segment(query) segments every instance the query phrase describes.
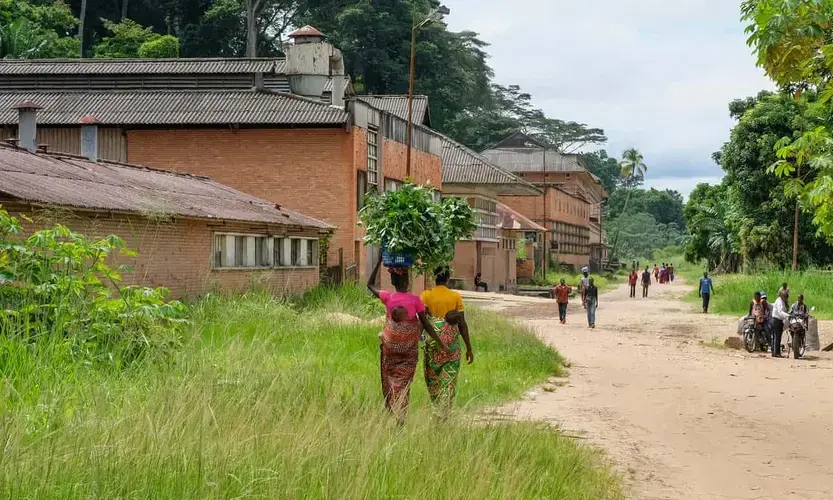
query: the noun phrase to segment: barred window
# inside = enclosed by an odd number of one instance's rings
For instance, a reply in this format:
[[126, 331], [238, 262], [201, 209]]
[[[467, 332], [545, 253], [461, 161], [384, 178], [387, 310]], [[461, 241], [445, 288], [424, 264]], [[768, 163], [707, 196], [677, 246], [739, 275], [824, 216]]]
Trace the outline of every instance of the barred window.
[[367, 183], [368, 187], [373, 186], [377, 186], [379, 182], [378, 161], [378, 129], [374, 127], [369, 127], [367, 135]]

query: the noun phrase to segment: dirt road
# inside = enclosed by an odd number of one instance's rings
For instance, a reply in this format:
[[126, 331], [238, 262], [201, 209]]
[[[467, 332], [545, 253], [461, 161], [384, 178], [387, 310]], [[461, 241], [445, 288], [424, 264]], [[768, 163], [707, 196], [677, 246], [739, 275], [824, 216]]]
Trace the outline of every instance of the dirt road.
[[[777, 359], [734, 350], [722, 350], [702, 344], [717, 339], [721, 342], [736, 331], [736, 319], [699, 314], [679, 298], [688, 288], [682, 283], [652, 287], [652, 299], [629, 299], [625, 286], [601, 297], [596, 330], [588, 330], [580, 304], [572, 304], [567, 325], [559, 325], [555, 304], [503, 303], [492, 305], [522, 317], [548, 342], [557, 347], [572, 364], [566, 384], [553, 392], [540, 392], [531, 399], [499, 410], [523, 418], [546, 420], [605, 449], [628, 480], [632, 497], [649, 499], [714, 498], [761, 499], [833, 499], [833, 359], [826, 354], [808, 353], [809, 360]], [[831, 324], [821, 324], [822, 346], [830, 342]]]

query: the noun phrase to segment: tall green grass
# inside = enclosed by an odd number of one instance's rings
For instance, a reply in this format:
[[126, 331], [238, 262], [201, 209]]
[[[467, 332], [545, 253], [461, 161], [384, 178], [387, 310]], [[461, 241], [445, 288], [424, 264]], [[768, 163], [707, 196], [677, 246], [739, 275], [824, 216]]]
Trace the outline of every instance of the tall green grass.
[[15, 383], [4, 383], [0, 425], [0, 496], [7, 498], [555, 498], [584, 499], [621, 498], [621, 484], [597, 453], [540, 424], [472, 422], [478, 407], [514, 399], [530, 386], [563, 369], [558, 353], [540, 343], [532, 333], [493, 314], [473, 309], [468, 313], [477, 360], [473, 366], [463, 366], [455, 417], [442, 423], [433, 419], [420, 375], [412, 391], [411, 415], [402, 429], [383, 411], [378, 369], [378, 327], [367, 324], [349, 326], [321, 320], [324, 313], [351, 310], [372, 318], [376, 306], [356, 289], [337, 291], [318, 290], [289, 305], [259, 294], [233, 299], [210, 297], [194, 305], [181, 349], [166, 356], [147, 357], [127, 368], [108, 370], [61, 353], [60, 342], [39, 344], [1, 343], [5, 373], [16, 373]]

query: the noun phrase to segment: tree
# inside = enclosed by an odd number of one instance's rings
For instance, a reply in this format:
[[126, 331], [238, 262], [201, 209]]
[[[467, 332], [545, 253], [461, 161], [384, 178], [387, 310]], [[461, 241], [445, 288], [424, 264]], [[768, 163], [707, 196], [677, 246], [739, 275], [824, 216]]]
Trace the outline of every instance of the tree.
[[666, 248], [672, 246], [677, 246], [681, 243], [683, 235], [680, 229], [675, 223], [667, 224], [661, 223], [648, 213], [641, 212], [632, 214], [625, 214], [615, 219], [611, 219], [607, 226], [616, 228], [620, 233], [620, 253], [624, 259], [638, 259], [651, 256], [655, 250]]
[[[742, 17], [748, 21], [749, 44], [758, 57], [758, 64], [783, 88], [792, 92], [797, 100], [806, 89], [818, 94], [818, 100], [826, 115], [830, 116], [830, 102], [833, 97], [833, 72], [833, 46], [830, 42], [833, 31], [833, 4], [826, 1], [764, 0], [748, 0], [742, 4]], [[785, 184], [787, 195], [796, 198], [793, 241], [793, 266], [797, 267], [801, 203], [812, 211], [814, 223], [829, 242], [833, 242], [833, 190], [827, 187], [833, 184], [833, 149], [827, 122], [803, 131], [802, 137], [786, 136], [776, 144], [779, 160], [768, 170], [783, 178], [793, 178]], [[812, 176], [811, 180], [805, 181], [804, 176]]]
[[706, 260], [709, 269], [736, 273], [740, 268], [741, 256], [741, 239], [737, 226], [739, 214], [734, 202], [735, 198], [731, 188], [724, 185], [713, 186], [701, 183], [691, 194], [685, 209], [689, 236], [685, 249], [686, 259], [691, 262]]
[[[624, 184], [628, 189], [622, 212], [626, 213], [631, 194], [636, 185], [636, 182], [641, 182], [644, 178], [647, 167], [644, 162], [644, 156], [635, 148], [629, 148], [623, 152], [623, 158], [620, 164], [621, 172], [624, 179]], [[617, 230], [610, 256], [611, 261], [615, 260], [618, 241], [621, 231], [621, 225]]]
[[145, 42], [138, 48], [138, 56], [142, 58], [174, 58], [179, 57], [180, 47], [179, 41], [176, 37], [169, 35], [165, 35]]
[[67, 4], [60, 2], [44, 4], [21, 0], [0, 0], [0, 58], [34, 58], [77, 57], [80, 51], [80, 43], [75, 36], [75, 28], [78, 23]]
[[[153, 31], [151, 27], [145, 28], [132, 20], [128, 19], [120, 23], [105, 22], [105, 27], [112, 32], [112, 36], [106, 37], [94, 47], [94, 53], [96, 58], [124, 58], [147, 57], [177, 57], [179, 49], [179, 42], [177, 38], [170, 35], [163, 36]], [[146, 56], [140, 55], [143, 48]]]
[[619, 162], [614, 158], [609, 157], [605, 150], [601, 150], [589, 153], [585, 153], [581, 155], [588, 170], [601, 179], [603, 185], [610, 196], [615, 193], [622, 180]]
[[658, 222], [664, 224], [674, 224], [683, 229], [686, 223], [683, 213], [684, 204], [682, 195], [674, 190], [659, 190], [653, 188], [649, 189], [617, 190], [610, 197], [607, 204], [607, 218], [616, 218], [624, 213], [625, 202], [630, 194], [627, 210], [627, 214], [649, 213]]

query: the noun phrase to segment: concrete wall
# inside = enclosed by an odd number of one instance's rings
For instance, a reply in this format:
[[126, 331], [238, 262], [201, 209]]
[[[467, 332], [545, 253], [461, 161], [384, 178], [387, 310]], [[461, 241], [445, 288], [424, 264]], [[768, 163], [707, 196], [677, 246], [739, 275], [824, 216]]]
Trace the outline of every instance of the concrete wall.
[[[286, 227], [255, 224], [187, 219], [176, 219], [166, 222], [151, 221], [138, 215], [107, 214], [91, 212], [45, 211], [9, 200], [0, 200], [0, 204], [12, 215], [26, 214], [35, 221], [24, 225], [25, 234], [29, 234], [38, 229], [50, 227], [59, 222], [91, 238], [99, 238], [113, 234], [125, 239], [128, 248], [138, 251], [137, 257], [118, 256], [109, 263], [114, 266], [124, 264], [132, 267], [132, 272], [124, 273], [124, 284], [169, 288], [173, 298], [195, 298], [207, 292], [240, 292], [256, 287], [280, 295], [302, 292], [319, 284], [319, 268], [238, 269], [220, 270], [211, 269], [214, 232], [236, 232], [257, 235], [285, 235]], [[292, 236], [314, 236], [316, 232], [306, 231]]]

